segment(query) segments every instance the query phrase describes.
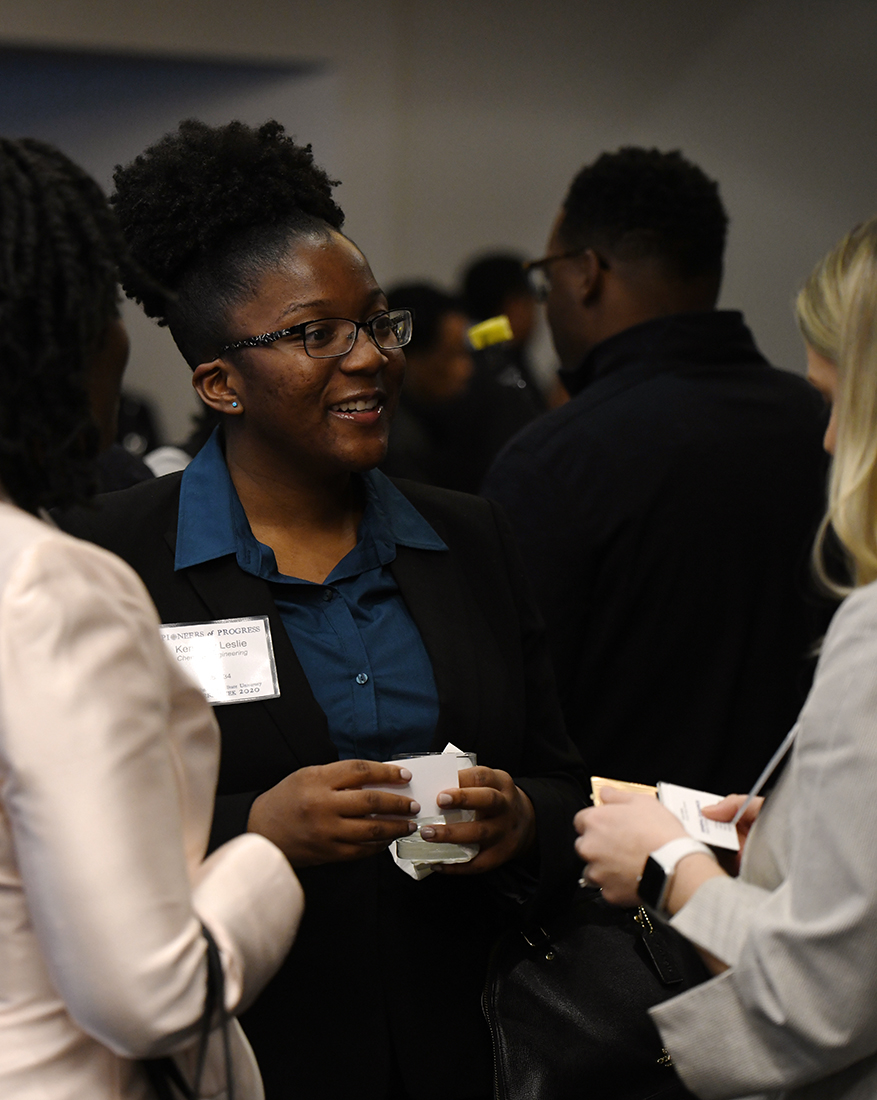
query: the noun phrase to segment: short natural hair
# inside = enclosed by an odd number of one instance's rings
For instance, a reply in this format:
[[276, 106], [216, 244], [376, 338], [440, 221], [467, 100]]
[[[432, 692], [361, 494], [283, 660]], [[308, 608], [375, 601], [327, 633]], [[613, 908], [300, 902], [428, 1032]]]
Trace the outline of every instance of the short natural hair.
[[432, 284], [423, 282], [410, 282], [395, 285], [389, 289], [386, 296], [390, 309], [405, 308], [412, 309], [414, 316], [411, 341], [406, 350], [407, 355], [431, 351], [438, 343], [441, 336], [441, 323], [448, 314], [465, 313], [460, 301]]
[[601, 249], [621, 260], [657, 259], [664, 265], [668, 275], [685, 281], [706, 277], [721, 278], [728, 219], [716, 184], [678, 151], [669, 152], [630, 146], [603, 155], [578, 173], [566, 194], [558, 233], [567, 246]]
[[461, 295], [462, 305], [469, 317], [476, 321], [481, 321], [504, 313], [509, 299], [518, 297], [535, 298], [524, 267], [524, 257], [508, 252], [486, 253], [471, 262], [463, 272]]
[[855, 586], [877, 581], [877, 218], [873, 218], [848, 234], [816, 267], [798, 297], [797, 315], [806, 339], [816, 351], [837, 363], [838, 387], [835, 405], [837, 436], [830, 477], [828, 509], [813, 553], [819, 578], [839, 596], [850, 590], [831, 578], [826, 570], [824, 545], [828, 527], [832, 528], [846, 551]]
[[126, 255], [121, 233], [98, 184], [57, 149], [35, 139], [0, 139], [0, 390], [0, 483], [17, 504], [29, 511], [84, 500], [94, 488], [93, 461], [100, 441], [88, 397], [88, 370], [118, 309], [119, 267]]
[[327, 233], [342, 226], [345, 216], [331, 196], [336, 182], [314, 163], [310, 145], [297, 145], [276, 120], [254, 129], [237, 120], [217, 128], [190, 118], [127, 165], [116, 167], [113, 204], [134, 257], [148, 278], [129, 277], [123, 283], [126, 294], [141, 303], [147, 315], [168, 326], [184, 358], [192, 368], [214, 356], [229, 339], [228, 310], [253, 291], [264, 273], [284, 258], [293, 239]]

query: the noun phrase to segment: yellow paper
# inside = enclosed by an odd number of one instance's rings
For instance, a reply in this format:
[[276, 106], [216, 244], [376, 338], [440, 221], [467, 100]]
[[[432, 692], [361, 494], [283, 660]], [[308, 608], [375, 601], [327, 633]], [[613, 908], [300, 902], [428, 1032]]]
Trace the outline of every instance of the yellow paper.
[[637, 791], [650, 794], [657, 798], [658, 794], [657, 787], [638, 783], [592, 776], [591, 780], [592, 790], [592, 801], [595, 806], [603, 804], [599, 793], [603, 787], [610, 787], [621, 790]]

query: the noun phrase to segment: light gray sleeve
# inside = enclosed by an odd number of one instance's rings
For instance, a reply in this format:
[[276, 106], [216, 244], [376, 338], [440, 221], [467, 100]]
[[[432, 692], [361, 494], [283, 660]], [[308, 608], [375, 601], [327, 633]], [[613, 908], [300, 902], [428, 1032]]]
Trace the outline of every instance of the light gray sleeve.
[[731, 964], [728, 972], [652, 1010], [652, 1015], [683, 1079], [703, 1099], [727, 1098], [818, 1081], [873, 1056], [877, 1048], [877, 648], [877, 589], [873, 584], [852, 595], [837, 613], [824, 647], [813, 688], [801, 717], [801, 728], [784, 783], [783, 804], [787, 820], [755, 830], [750, 843], [771, 844], [771, 829], [786, 839], [775, 854], [782, 865], [782, 881], [771, 891], [737, 879], [707, 882], [673, 921], [687, 937]]

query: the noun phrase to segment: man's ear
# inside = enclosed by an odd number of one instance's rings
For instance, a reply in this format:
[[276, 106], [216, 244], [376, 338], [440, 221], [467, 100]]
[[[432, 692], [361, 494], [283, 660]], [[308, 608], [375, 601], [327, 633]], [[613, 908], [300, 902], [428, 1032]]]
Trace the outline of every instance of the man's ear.
[[193, 371], [192, 384], [205, 404], [215, 411], [230, 415], [237, 415], [243, 411], [241, 402], [235, 387], [233, 373], [221, 357], [210, 362], [199, 364]]
[[593, 304], [601, 295], [606, 275], [609, 270], [609, 265], [597, 252], [589, 248], [576, 258], [580, 274], [580, 299], [583, 304]]

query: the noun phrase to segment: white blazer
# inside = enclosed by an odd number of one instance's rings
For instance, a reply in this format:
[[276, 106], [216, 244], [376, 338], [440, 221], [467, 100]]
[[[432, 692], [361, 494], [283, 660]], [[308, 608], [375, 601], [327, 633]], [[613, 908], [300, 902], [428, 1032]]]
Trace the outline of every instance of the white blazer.
[[877, 1096], [877, 583], [858, 589], [840, 607], [826, 636], [811, 693], [801, 713], [793, 752], [774, 792], [769, 796], [745, 847], [740, 878], [708, 880], [672, 921], [686, 936], [730, 965], [724, 974], [652, 1010], [653, 1017], [685, 1083], [704, 1100], [759, 1094], [800, 1100], [872, 1100]]
[[[218, 732], [201, 692], [164, 650], [154, 609], [140, 581], [124, 563], [101, 549], [69, 537], [6, 502], [0, 502], [0, 1096], [5, 1100], [145, 1100], [152, 1095], [135, 1059], [181, 1051], [190, 1059], [205, 996], [206, 962], [200, 919], [211, 928], [224, 960], [227, 1011], [245, 1008], [283, 959], [294, 937], [303, 904], [300, 886], [282, 853], [264, 837], [241, 835], [204, 860], [218, 765]], [[241, 1100], [261, 1096], [261, 1085], [241, 1033], [234, 1024], [236, 1074]], [[204, 1095], [223, 1095], [223, 1078], [212, 1066]]]

